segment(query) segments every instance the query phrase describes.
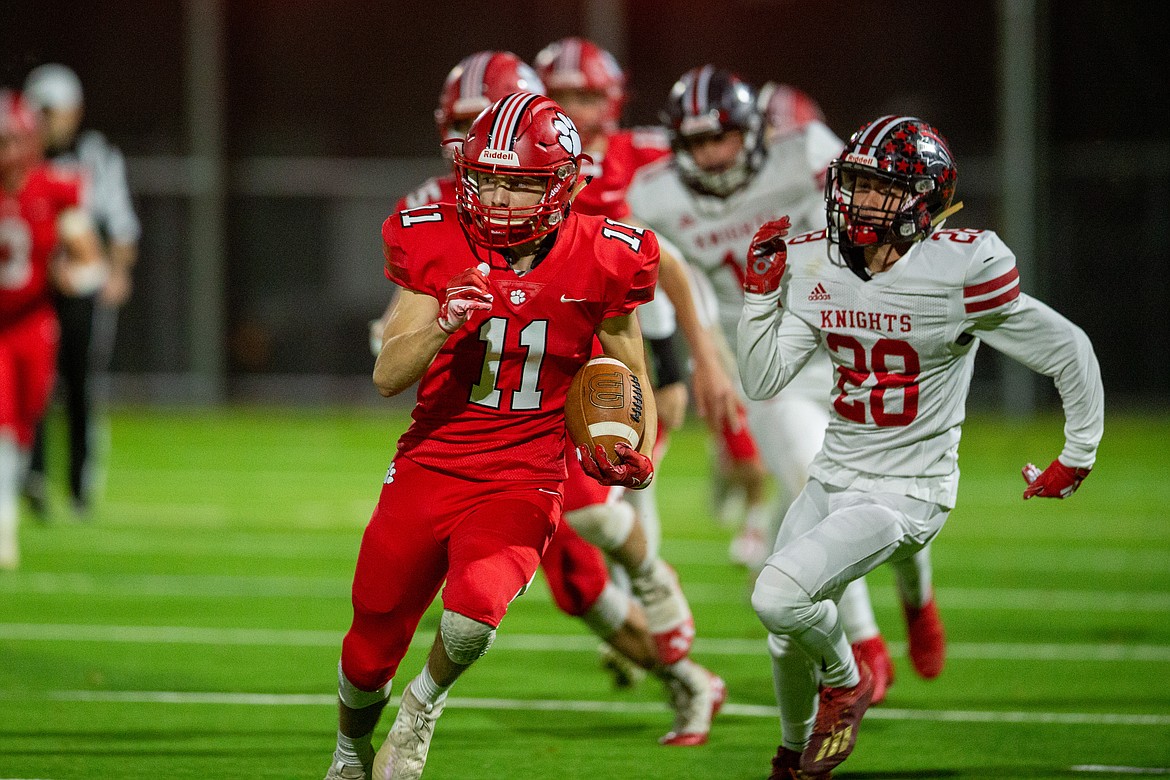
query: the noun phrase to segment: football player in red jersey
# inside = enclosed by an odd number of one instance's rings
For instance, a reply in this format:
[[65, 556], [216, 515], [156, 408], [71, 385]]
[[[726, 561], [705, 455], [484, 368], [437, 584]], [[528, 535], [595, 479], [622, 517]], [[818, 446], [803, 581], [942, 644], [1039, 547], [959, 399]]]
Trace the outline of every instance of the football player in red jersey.
[[[625, 196], [636, 171], [671, 154], [670, 139], [660, 127], [623, 129], [618, 126], [626, 99], [626, 76], [612, 55], [592, 41], [570, 36], [547, 45], [536, 57], [533, 65], [551, 97], [559, 103], [578, 127], [585, 152], [592, 159], [582, 168], [590, 181], [573, 202], [576, 212], [635, 222]], [[662, 246], [661, 285], [675, 311], [664, 314], [667, 318], [675, 316], [692, 352], [696, 410], [714, 427], [734, 420], [736, 400], [735, 391], [722, 365], [717, 347], [695, 311], [689, 278], [679, 252], [673, 246]], [[681, 381], [660, 389], [659, 398], [663, 421], [680, 423], [686, 406], [685, 387]], [[663, 343], [654, 343], [659, 360], [670, 360], [672, 348], [663, 337]], [[643, 324], [648, 333], [656, 329], [647, 322], [650, 312], [643, 311]]]
[[0, 92], [0, 569], [14, 569], [20, 564], [17, 529], [19, 489], [37, 424], [47, 404], [54, 377], [58, 339], [58, 324], [51, 295], [54, 286], [67, 293], [92, 293], [105, 281], [97, 234], [82, 207], [83, 183], [79, 178], [56, 175], [41, 163], [36, 118], [17, 93], [5, 91]]
[[[377, 505], [364, 534], [353, 583], [353, 622], [343, 642], [339, 671], [339, 733], [329, 778], [418, 778], [422, 774], [433, 731], [454, 680], [488, 650], [510, 601], [525, 590], [560, 519], [565, 470], [563, 405], [568, 386], [599, 340], [605, 353], [627, 364], [645, 385], [646, 436], [636, 449], [619, 447], [618, 463], [590, 461], [601, 482], [637, 489], [651, 481], [655, 410], [634, 308], [653, 296], [658, 260], [657, 241], [649, 231], [575, 214], [569, 209], [582, 157], [579, 137], [570, 119], [549, 98], [521, 91], [494, 104], [476, 119], [463, 143], [455, 143], [456, 201], [393, 213], [382, 227], [388, 277], [401, 287], [374, 370], [374, 382], [383, 395], [392, 396], [419, 382], [412, 424], [400, 439]], [[417, 625], [445, 579], [440, 625], [423, 671], [403, 690], [399, 713], [382, 748], [374, 755], [370, 738]]]
[[[493, 103], [514, 92], [523, 91], [544, 94], [545, 88], [532, 68], [512, 52], [485, 50], [466, 56], [448, 73], [440, 93], [438, 106], [434, 112], [434, 119], [441, 142], [462, 140], [475, 117]], [[442, 202], [455, 203], [455, 176], [453, 170], [428, 179], [414, 190], [400, 198], [395, 207], [395, 212]], [[393, 301], [393, 296], [382, 316], [370, 322], [371, 349], [376, 357], [380, 350], [383, 330], [389, 317]], [[450, 147], [443, 145], [444, 156], [450, 160]]]
[[[592, 160], [582, 168], [590, 181], [573, 202], [576, 213], [601, 215], [612, 219], [630, 219], [625, 191], [637, 170], [670, 154], [669, 140], [660, 128], [621, 129], [619, 124], [626, 97], [624, 73], [612, 55], [591, 40], [569, 36], [547, 45], [535, 58], [534, 67], [552, 96], [565, 110], [580, 130], [583, 147]], [[733, 415], [736, 404], [735, 391], [709, 330], [701, 324], [694, 303], [688, 274], [676, 250], [661, 244], [660, 284], [665, 295], [641, 307], [638, 314], [654, 361], [659, 419], [657, 459], [665, 452], [669, 431], [683, 423], [687, 401], [685, 362], [676, 338], [680, 329], [689, 346], [693, 363], [696, 404], [701, 416], [713, 422]], [[618, 526], [625, 506], [588, 487], [588, 480], [570, 468], [564, 517], [588, 539], [612, 554], [613, 539], [598, 538], [595, 529]], [[660, 532], [654, 486], [625, 498], [635, 509], [647, 549], [656, 557]], [[709, 723], [692, 723], [689, 727], [676, 723], [675, 733], [664, 738], [669, 744], [691, 744], [704, 739]], [[617, 656], [606, 656], [606, 665], [613, 668], [619, 681], [628, 680], [631, 670]], [[721, 681], [712, 677], [719, 698], [725, 695]], [[672, 690], [672, 701], [679, 702], [678, 692]], [[692, 701], [695, 713], [705, 709]]]
[[[586, 476], [567, 440], [568, 476], [564, 488], [563, 514], [567, 522], [560, 524], [540, 563], [557, 607], [570, 616], [579, 618], [617, 653], [617, 662], [652, 672], [666, 685], [675, 716], [671, 731], [662, 737], [663, 744], [685, 746], [705, 743], [713, 713], [720, 707], [726, 691], [722, 680], [688, 658], [693, 632], [693, 619], [674, 572], [658, 558], [656, 541], [644, 531], [643, 517], [636, 517], [627, 504], [619, 503], [623, 488], [604, 486]], [[541, 81], [516, 55], [506, 52], [483, 51], [466, 57], [451, 71], [444, 84], [435, 118], [441, 139], [462, 140], [473, 117], [488, 105], [488, 97], [497, 99], [518, 91], [541, 92]], [[455, 201], [455, 173], [430, 180], [397, 203], [398, 211], [435, 203]], [[611, 581], [608, 568], [597, 546], [604, 548], [629, 574], [646, 605]], [[382, 327], [372, 337], [376, 355], [380, 350]], [[593, 543], [587, 542], [573, 529], [576, 522]], [[660, 365], [656, 377], [666, 376]]]

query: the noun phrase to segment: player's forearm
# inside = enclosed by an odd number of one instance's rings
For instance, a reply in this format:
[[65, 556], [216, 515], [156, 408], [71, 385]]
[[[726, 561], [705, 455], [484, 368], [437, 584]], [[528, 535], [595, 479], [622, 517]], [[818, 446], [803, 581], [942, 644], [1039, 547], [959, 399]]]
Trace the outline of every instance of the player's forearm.
[[677, 259], [669, 250], [663, 249], [660, 256], [659, 277], [659, 285], [673, 306], [677, 323], [692, 353], [696, 360], [718, 360], [714, 345], [707, 330], [702, 326], [695, 306], [690, 284], [681, 260]]
[[744, 391], [749, 398], [761, 400], [773, 397], [794, 377], [802, 364], [785, 356], [780, 333], [782, 314], [779, 305], [780, 290], [764, 294], [746, 293], [737, 334], [737, 363]]
[[373, 374], [373, 382], [382, 396], [391, 397], [410, 387], [421, 378], [449, 336], [437, 323], [433, 320], [422, 326], [384, 338], [381, 350], [378, 355]]
[[1052, 378], [1061, 397], [1066, 419], [1064, 430], [1066, 442], [1060, 459], [1067, 465], [1086, 468], [1093, 466], [1097, 447], [1103, 434], [1104, 394], [1098, 362], [1089, 339], [1079, 327], [1041, 302], [1026, 295], [1021, 295], [1019, 305], [1007, 320], [997, 328], [979, 335], [985, 342], [1037, 372]]

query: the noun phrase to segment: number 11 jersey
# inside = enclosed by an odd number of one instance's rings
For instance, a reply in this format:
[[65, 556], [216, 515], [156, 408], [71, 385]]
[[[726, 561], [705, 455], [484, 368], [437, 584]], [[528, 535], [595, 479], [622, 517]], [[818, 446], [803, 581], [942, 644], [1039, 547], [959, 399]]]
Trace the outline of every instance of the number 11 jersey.
[[399, 440], [398, 453], [432, 469], [474, 480], [508, 480], [565, 479], [563, 407], [569, 384], [579, 368], [591, 357], [596, 330], [606, 318], [628, 314], [653, 297], [659, 256], [657, 240], [650, 231], [603, 218], [570, 214], [558, 230], [553, 247], [534, 268], [518, 276], [499, 254], [472, 247], [460, 227], [453, 204], [437, 204], [392, 214], [382, 226], [387, 277], [402, 287], [443, 300], [448, 281], [463, 270], [479, 265], [486, 272], [493, 299], [491, 311], [479, 312], [447, 341], [420, 380], [412, 425]]

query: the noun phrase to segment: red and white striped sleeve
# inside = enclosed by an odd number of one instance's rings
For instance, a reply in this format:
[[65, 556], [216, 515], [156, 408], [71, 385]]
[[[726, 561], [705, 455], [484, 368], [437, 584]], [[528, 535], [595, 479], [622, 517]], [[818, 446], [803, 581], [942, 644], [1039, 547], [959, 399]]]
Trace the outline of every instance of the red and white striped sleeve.
[[986, 327], [1008, 315], [1016, 306], [1021, 293], [1019, 275], [1014, 256], [1002, 241], [994, 233], [984, 232], [979, 241], [972, 245], [974, 250], [964, 282], [963, 293], [964, 317], [969, 324], [978, 327]]

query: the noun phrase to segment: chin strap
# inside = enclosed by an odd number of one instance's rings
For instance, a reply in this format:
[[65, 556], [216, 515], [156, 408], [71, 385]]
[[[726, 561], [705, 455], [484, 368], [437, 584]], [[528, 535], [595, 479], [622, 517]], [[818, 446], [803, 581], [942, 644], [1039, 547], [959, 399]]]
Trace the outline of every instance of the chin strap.
[[568, 201], [571, 205], [581, 191], [592, 181], [593, 177], [592, 175], [588, 175], [581, 177], [575, 185], [569, 197]]
[[951, 205], [932, 220], [931, 224], [932, 228], [938, 226], [943, 220], [956, 213], [963, 208], [964, 203], [960, 201]]

